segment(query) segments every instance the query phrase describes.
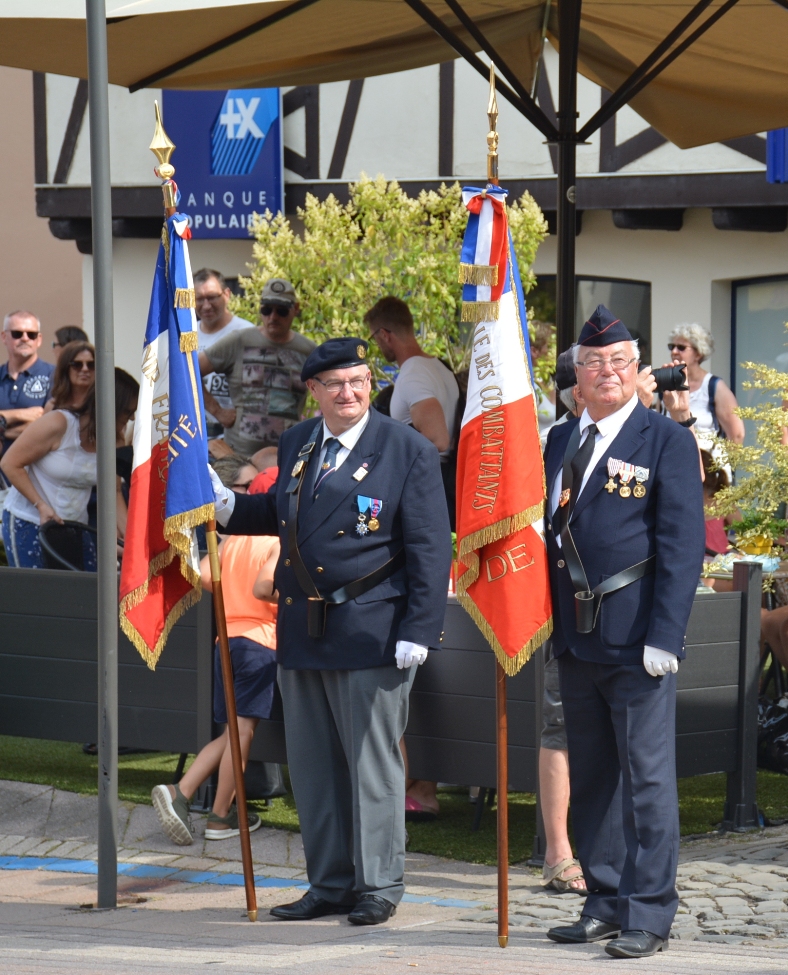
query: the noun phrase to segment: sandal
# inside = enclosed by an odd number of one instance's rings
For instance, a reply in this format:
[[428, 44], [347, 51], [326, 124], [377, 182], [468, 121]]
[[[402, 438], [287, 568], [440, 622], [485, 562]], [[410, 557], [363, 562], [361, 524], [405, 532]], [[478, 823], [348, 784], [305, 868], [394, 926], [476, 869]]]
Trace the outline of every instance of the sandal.
[[[580, 866], [579, 860], [572, 858], [567, 858], [552, 866], [543, 865], [543, 874], [540, 884], [546, 887], [551, 887], [560, 893], [570, 892], [583, 895], [587, 894], [584, 878], [582, 872], [568, 876], [566, 874], [571, 868]], [[582, 887], [572, 886], [579, 881], [583, 883]]]
[[437, 812], [428, 808], [421, 803], [410, 796], [406, 794], [405, 801], [405, 815], [406, 821], [415, 822], [431, 822], [437, 819]]

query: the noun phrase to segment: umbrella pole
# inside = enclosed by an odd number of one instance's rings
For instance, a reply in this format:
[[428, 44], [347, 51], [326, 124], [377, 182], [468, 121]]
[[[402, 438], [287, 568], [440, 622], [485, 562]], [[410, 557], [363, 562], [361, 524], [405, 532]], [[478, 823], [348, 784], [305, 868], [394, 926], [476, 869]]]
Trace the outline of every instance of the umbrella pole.
[[257, 920], [257, 908], [252, 855], [247, 812], [243, 766], [237, 720], [237, 714], [224, 603], [223, 598], [215, 519], [207, 522], [206, 533], [210, 564], [215, 615], [216, 621], [228, 723], [228, 730], [234, 777], [236, 802], [239, 824], [244, 880], [248, 919], [253, 922]]
[[562, 0], [558, 6], [559, 60], [559, 127], [557, 193], [558, 250], [556, 297], [557, 353], [564, 351], [574, 342], [575, 330], [576, 176], [577, 118], [577, 68], [581, 7], [581, 0]]
[[97, 908], [117, 907], [118, 669], [118, 602], [115, 451], [114, 334], [113, 307], [111, 181], [109, 147], [108, 73], [105, 0], [86, 0], [86, 22], [88, 59], [94, 319], [96, 371], [98, 567], [98, 850]]
[[498, 942], [500, 947], [504, 948], [508, 945], [509, 922], [509, 889], [508, 878], [509, 850], [508, 807], [508, 737], [506, 673], [496, 658], [496, 725], [497, 747], [497, 852], [498, 874]]

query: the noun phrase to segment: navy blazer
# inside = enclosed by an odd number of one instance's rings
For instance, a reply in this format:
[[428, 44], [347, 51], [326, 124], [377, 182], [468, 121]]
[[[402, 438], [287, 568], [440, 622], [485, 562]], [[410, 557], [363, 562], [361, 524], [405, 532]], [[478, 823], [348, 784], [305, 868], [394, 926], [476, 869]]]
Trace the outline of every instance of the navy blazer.
[[[406, 565], [370, 591], [341, 605], [328, 605], [324, 637], [309, 637], [307, 627], [307, 597], [298, 583], [288, 554], [289, 482], [299, 450], [309, 439], [318, 420], [303, 421], [282, 434], [279, 443], [279, 479], [266, 495], [237, 495], [234, 512], [225, 531], [231, 534], [279, 534], [282, 550], [274, 579], [279, 595], [277, 635], [277, 661], [287, 669], [364, 669], [395, 663], [396, 641], [404, 640], [435, 648], [441, 641], [452, 553], [450, 529], [438, 453], [433, 444], [416, 431], [371, 409], [368, 424], [342, 466], [324, 482], [315, 501], [311, 499], [322, 439], [322, 423], [302, 485], [297, 538], [301, 556], [320, 593], [327, 594], [379, 568], [404, 547]], [[358, 495], [382, 500], [378, 531], [358, 535]], [[368, 473], [360, 482], [352, 477], [362, 466]]]
[[[545, 522], [554, 617], [553, 652], [558, 656], [568, 648], [581, 660], [612, 664], [641, 664], [644, 644], [671, 652], [683, 659], [686, 628], [705, 553], [705, 528], [702, 485], [697, 443], [691, 431], [639, 403], [590, 476], [574, 508], [570, 527], [591, 588], [652, 555], [657, 555], [655, 572], [603, 598], [596, 625], [591, 634], [578, 634], [575, 627], [574, 588], [553, 531], [551, 509]], [[618, 490], [610, 493], [603, 488], [608, 479], [607, 462], [609, 457], [650, 469], [644, 498], [621, 497]], [[561, 470], [567, 443], [579, 419], [552, 427], [544, 450], [549, 510], [555, 480]]]

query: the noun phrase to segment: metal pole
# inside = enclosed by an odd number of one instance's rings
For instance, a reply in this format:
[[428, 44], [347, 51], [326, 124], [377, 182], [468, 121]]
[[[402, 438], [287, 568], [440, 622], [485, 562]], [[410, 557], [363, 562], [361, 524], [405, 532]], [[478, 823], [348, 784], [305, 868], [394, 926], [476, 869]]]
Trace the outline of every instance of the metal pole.
[[117, 787], [118, 709], [117, 686], [118, 662], [118, 593], [115, 498], [116, 494], [113, 289], [112, 272], [111, 179], [110, 168], [107, 45], [105, 0], [86, 0], [89, 101], [93, 264], [94, 325], [96, 369], [98, 561], [98, 908], [117, 907]]
[[556, 295], [557, 353], [564, 351], [574, 342], [575, 323], [576, 156], [577, 122], [577, 62], [581, 6], [581, 0], [561, 0], [558, 6], [559, 30], [559, 110], [557, 114], [559, 123], [557, 196], [558, 248]]
[[497, 855], [498, 881], [498, 942], [501, 949], [508, 945], [509, 925], [509, 836], [508, 813], [508, 733], [506, 673], [496, 658], [495, 666], [496, 676], [496, 727], [497, 749]]

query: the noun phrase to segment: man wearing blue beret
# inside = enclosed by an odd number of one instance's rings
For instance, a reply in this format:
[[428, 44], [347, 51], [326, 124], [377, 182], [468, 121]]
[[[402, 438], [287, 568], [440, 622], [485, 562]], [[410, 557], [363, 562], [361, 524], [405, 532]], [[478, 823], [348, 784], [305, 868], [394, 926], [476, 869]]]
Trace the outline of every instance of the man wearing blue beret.
[[678, 902], [675, 885], [679, 840], [675, 755], [676, 672], [684, 653], [684, 636], [704, 556], [705, 536], [702, 489], [695, 438], [687, 427], [648, 410], [639, 402], [636, 390], [639, 354], [636, 343], [623, 323], [601, 304], [584, 326], [573, 352], [578, 384], [586, 408], [580, 418], [552, 427], [545, 450], [547, 504], [546, 535], [554, 610], [553, 652], [558, 662], [569, 754], [571, 806], [575, 840], [589, 894], [578, 922], [549, 930], [548, 937], [561, 943], [584, 943], [611, 939], [605, 950], [614, 957], [640, 958], [665, 949]]
[[229, 534], [279, 534], [282, 550], [274, 580], [279, 596], [277, 651], [290, 773], [301, 825], [310, 889], [299, 901], [274, 908], [270, 913], [283, 920], [307, 920], [341, 913], [357, 925], [379, 924], [391, 918], [404, 892], [405, 817], [405, 773], [399, 743], [407, 723], [408, 699], [416, 668], [441, 641], [451, 558], [451, 537], [437, 449], [417, 431], [370, 409], [370, 373], [365, 340], [332, 338], [311, 352], [301, 374], [323, 415], [283, 432], [278, 447], [279, 480], [266, 495], [244, 496], [227, 491], [213, 474], [217, 519]]

